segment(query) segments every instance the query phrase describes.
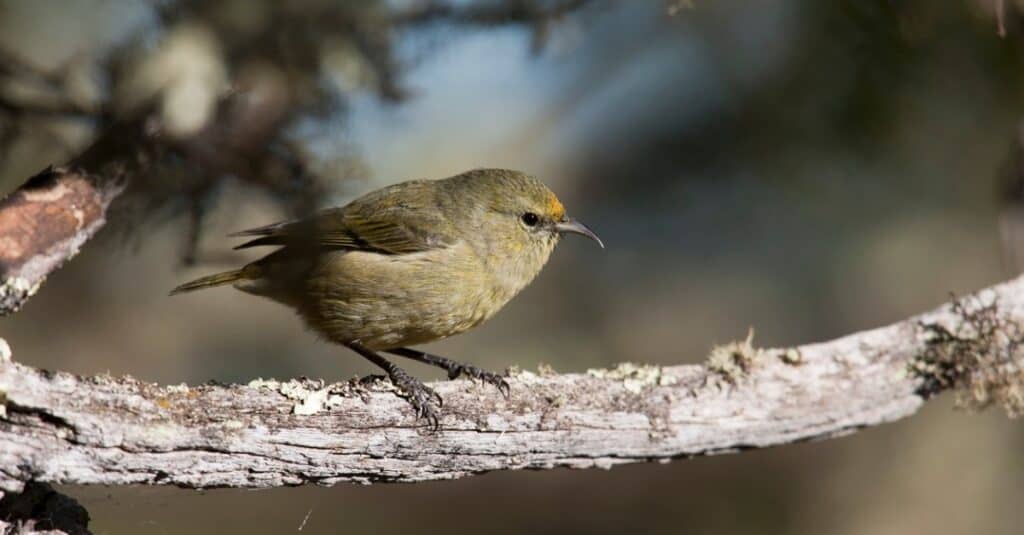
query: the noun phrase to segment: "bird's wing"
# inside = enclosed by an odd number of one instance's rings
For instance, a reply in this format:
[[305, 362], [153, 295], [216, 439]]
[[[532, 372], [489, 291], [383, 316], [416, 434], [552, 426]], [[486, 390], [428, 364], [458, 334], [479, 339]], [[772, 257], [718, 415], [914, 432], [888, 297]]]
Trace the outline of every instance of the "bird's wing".
[[236, 249], [267, 245], [312, 245], [325, 248], [374, 251], [389, 254], [402, 254], [423, 251], [448, 245], [455, 241], [452, 225], [439, 210], [431, 189], [407, 183], [405, 189], [386, 188], [362, 197], [343, 207], [324, 210], [304, 219], [281, 222], [235, 233], [230, 236], [259, 236], [240, 245]]

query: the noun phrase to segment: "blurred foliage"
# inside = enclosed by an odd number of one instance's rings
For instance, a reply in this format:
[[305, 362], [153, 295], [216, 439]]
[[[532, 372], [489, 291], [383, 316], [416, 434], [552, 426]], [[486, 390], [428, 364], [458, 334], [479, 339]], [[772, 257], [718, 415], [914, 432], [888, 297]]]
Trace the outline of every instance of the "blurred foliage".
[[[187, 211], [190, 221], [185, 261], [193, 262], [204, 216], [226, 177], [260, 189], [292, 215], [308, 213], [342, 192], [345, 182], [366, 176], [358, 156], [326, 138], [344, 122], [348, 100], [354, 93], [369, 92], [388, 103], [407, 98], [401, 76], [409, 61], [399, 56], [397, 42], [405, 33], [440, 27], [527, 26], [535, 33], [534, 48], [541, 49], [548, 26], [587, 3], [580, 0], [504, 0], [462, 5], [442, 2], [330, 1], [233, 0], [220, 2], [182, 0], [142, 2], [126, 5], [130, 28], [108, 27], [95, 39], [103, 44], [84, 54], [69, 49], [52, 67], [41, 67], [17, 42], [0, 42], [0, 154], [14, 161], [21, 134], [33, 135], [41, 116], [55, 123], [44, 130], [55, 138], [68, 120], [80, 123], [96, 137], [115, 129], [136, 129], [137, 146], [119, 148], [105, 156], [111, 160], [127, 157], [149, 161], [145, 171], [135, 178], [115, 220], [125, 229]], [[4, 173], [7, 189], [15, 186], [23, 165], [8, 163]], [[21, 4], [22, 15], [29, 19], [48, 8]], [[91, 136], [65, 142], [68, 158]]]

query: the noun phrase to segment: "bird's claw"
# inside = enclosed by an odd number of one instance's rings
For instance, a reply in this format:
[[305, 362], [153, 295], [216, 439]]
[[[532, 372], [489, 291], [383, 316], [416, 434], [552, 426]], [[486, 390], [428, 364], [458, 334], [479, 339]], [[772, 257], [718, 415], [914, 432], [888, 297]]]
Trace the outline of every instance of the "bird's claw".
[[424, 384], [420, 381], [401, 370], [397, 370], [391, 377], [393, 383], [402, 392], [403, 396], [411, 405], [415, 412], [417, 420], [426, 420], [427, 424], [435, 431], [439, 430], [440, 409], [443, 405], [443, 398], [435, 391]]
[[449, 368], [448, 373], [449, 379], [455, 379], [463, 375], [476, 379], [488, 384], [494, 385], [507, 400], [510, 396], [510, 386], [503, 376], [474, 366], [459, 363]]

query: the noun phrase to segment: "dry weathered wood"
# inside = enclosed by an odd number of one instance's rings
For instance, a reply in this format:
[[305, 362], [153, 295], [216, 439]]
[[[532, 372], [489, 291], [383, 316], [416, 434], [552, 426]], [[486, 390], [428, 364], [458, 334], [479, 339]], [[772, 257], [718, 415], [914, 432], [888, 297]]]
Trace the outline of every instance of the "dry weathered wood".
[[[0, 364], [0, 482], [0, 490], [19, 492], [27, 481], [84, 484], [168, 484], [186, 487], [264, 487], [310, 483], [417, 481], [455, 478], [493, 470], [564, 467], [584, 468], [730, 452], [837, 436], [911, 415], [928, 395], [961, 381], [973, 355], [956, 348], [970, 347], [981, 363], [987, 353], [1017, 358], [1018, 336], [987, 335], [983, 343], [971, 341], [970, 317], [948, 305], [928, 315], [828, 342], [775, 350], [755, 350], [743, 343], [716, 352], [711, 364], [667, 367], [631, 366], [566, 375], [513, 373], [511, 399], [505, 400], [492, 387], [459, 380], [433, 385], [446, 398], [440, 432], [431, 433], [414, 421], [409, 406], [389, 391], [387, 382], [324, 384], [316, 381], [254, 381], [248, 385], [160, 386], [128, 378], [88, 377], [38, 370], [8, 360]], [[1017, 325], [1024, 317], [1024, 278], [982, 291], [972, 303], [998, 302], [998, 325]], [[957, 365], [935, 360], [959, 352]], [[937, 334], [945, 329], [961, 342]]]

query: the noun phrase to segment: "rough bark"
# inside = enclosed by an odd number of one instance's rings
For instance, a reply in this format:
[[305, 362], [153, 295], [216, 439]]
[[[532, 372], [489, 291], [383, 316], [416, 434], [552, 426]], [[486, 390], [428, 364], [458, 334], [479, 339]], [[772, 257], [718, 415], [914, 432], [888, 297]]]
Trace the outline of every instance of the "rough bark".
[[106, 212], [110, 202], [120, 191], [120, 186], [105, 187], [101, 181], [83, 171], [64, 168], [52, 169], [42, 171], [0, 202], [0, 316], [12, 313], [34, 294], [48, 275], [77, 253], [80, 247], [104, 225]]
[[83, 153], [63, 167], [46, 169], [31, 178], [0, 201], [0, 317], [15, 312], [38, 290], [48, 275], [78, 253], [80, 247], [104, 226], [109, 205], [123, 190], [130, 177], [148, 167], [148, 136], [143, 133], [142, 124], [140, 120], [118, 122], [109, 127]]
[[[707, 365], [659, 367], [628, 365], [576, 374], [511, 373], [512, 398], [506, 400], [492, 387], [463, 380], [433, 384], [445, 401], [440, 431], [431, 432], [414, 420], [409, 406], [382, 380], [325, 385], [315, 380], [255, 381], [247, 385], [159, 386], [127, 377], [81, 376], [35, 369], [6, 359], [0, 366], [0, 490], [19, 493], [29, 481], [69, 484], [167, 484], [190, 488], [254, 487], [343, 482], [409, 482], [457, 478], [493, 470], [607, 467], [629, 462], [660, 461], [835, 437], [911, 415], [937, 390], [969, 384], [972, 362], [1000, 365], [987, 355], [1002, 355], [1002, 364], [1019, 371], [1017, 326], [1024, 317], [1024, 278], [980, 292], [979, 297], [889, 326], [798, 348], [756, 350], [746, 342], [717, 349]], [[980, 332], [981, 314], [999, 329]]]

